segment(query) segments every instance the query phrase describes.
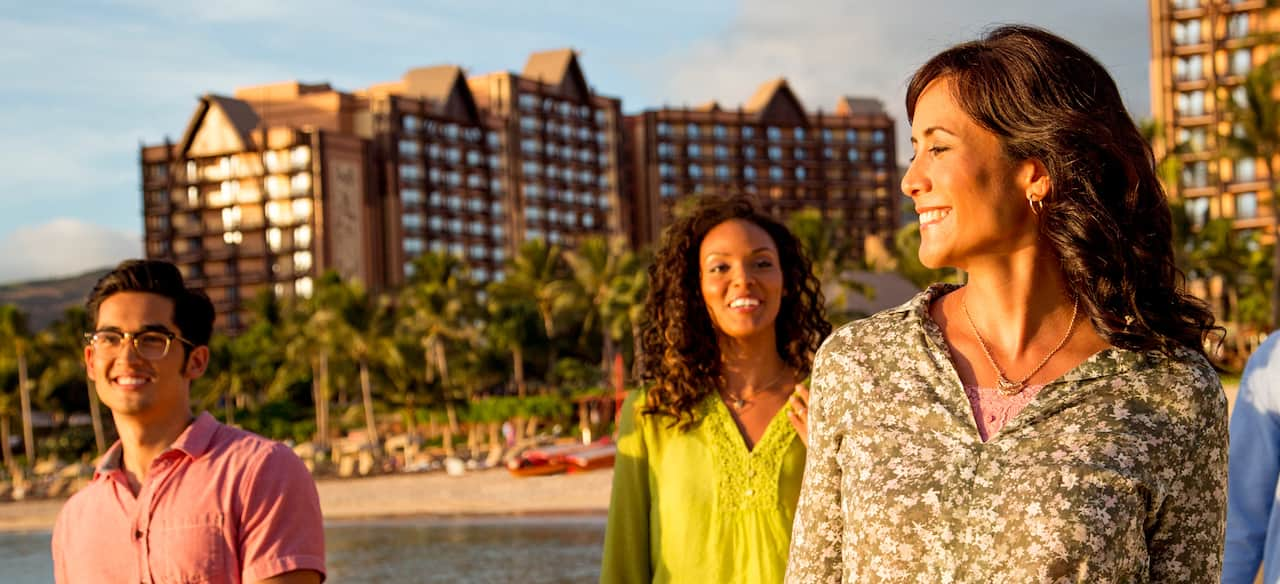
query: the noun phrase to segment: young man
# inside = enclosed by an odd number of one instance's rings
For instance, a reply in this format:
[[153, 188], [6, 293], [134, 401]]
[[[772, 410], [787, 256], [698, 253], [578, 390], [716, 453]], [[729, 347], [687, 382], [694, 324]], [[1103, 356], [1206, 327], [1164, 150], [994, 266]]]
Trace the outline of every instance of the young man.
[[1280, 497], [1280, 332], [1273, 332], [1249, 358], [1240, 383], [1230, 423], [1230, 439], [1228, 489], [1228, 502], [1222, 584], [1252, 584], [1261, 566], [1264, 573], [1261, 581], [1271, 583], [1280, 582], [1280, 506], [1275, 504]]
[[320, 583], [324, 577], [324, 549], [321, 511], [315, 484], [300, 460], [285, 446], [250, 433], [222, 425], [207, 413], [192, 416], [189, 401], [190, 384], [207, 369], [214, 309], [207, 295], [187, 288], [177, 267], [165, 262], [129, 260], [99, 280], [86, 304], [95, 329], [89, 333], [83, 359], [103, 403], [111, 410], [120, 438], [103, 457], [91, 483], [68, 501], [58, 517], [51, 542], [57, 583], [211, 582], [216, 583]]

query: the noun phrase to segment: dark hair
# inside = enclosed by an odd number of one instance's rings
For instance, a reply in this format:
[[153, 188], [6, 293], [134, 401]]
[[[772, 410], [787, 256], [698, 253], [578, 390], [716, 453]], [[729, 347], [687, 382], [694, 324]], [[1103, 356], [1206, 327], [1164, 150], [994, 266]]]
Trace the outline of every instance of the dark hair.
[[776, 245], [783, 274], [783, 294], [775, 323], [777, 350], [783, 361], [795, 370], [800, 378], [808, 377], [814, 353], [832, 328], [824, 316], [824, 303], [819, 282], [799, 242], [785, 226], [759, 209], [752, 199], [742, 196], [710, 196], [701, 199], [688, 215], [678, 219], [665, 230], [660, 247], [649, 270], [650, 289], [645, 304], [647, 320], [642, 333], [641, 378], [652, 383], [647, 393], [644, 413], [667, 415], [683, 430], [696, 423], [694, 410], [708, 394], [723, 386], [720, 351], [715, 330], [701, 293], [698, 253], [704, 236], [715, 227], [729, 220], [745, 220], [765, 230]]
[[[171, 299], [174, 305], [173, 321], [180, 335], [197, 347], [209, 344], [216, 313], [212, 303], [204, 292], [186, 287], [182, 274], [173, 263], [155, 260], [126, 260], [99, 280], [86, 301], [86, 308], [91, 325], [96, 328], [99, 305], [113, 294], [128, 292], [140, 292], [154, 294]], [[184, 359], [188, 353], [187, 348], [183, 343]]]
[[1174, 263], [1171, 214], [1166, 195], [1157, 179], [1152, 151], [1126, 110], [1114, 81], [1098, 61], [1074, 44], [1042, 29], [1025, 26], [1000, 26], [979, 40], [957, 45], [932, 58], [911, 77], [906, 97], [907, 119], [912, 120], [918, 99], [933, 80], [948, 79], [955, 102], [978, 124], [999, 137], [1006, 155], [1015, 160], [1039, 160], [1046, 168], [1052, 185], [1039, 216], [1040, 235], [1058, 258], [1069, 289], [1080, 298], [1080, 307], [1105, 340], [1117, 347], [1137, 351], [1157, 350], [1172, 355], [1178, 346], [1203, 354], [1209, 335], [1221, 332], [1207, 306], [1184, 290], [1185, 277]]

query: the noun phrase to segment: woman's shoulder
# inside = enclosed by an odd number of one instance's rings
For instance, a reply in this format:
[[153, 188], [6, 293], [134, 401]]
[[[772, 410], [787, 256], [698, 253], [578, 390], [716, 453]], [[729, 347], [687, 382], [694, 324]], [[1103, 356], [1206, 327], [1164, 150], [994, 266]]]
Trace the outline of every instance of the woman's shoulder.
[[935, 285], [916, 294], [905, 302], [895, 307], [886, 309], [866, 317], [843, 324], [830, 334], [824, 342], [820, 351], [833, 352], [879, 350], [895, 347], [896, 343], [912, 332], [922, 330], [922, 322], [932, 299], [949, 290], [945, 285]]

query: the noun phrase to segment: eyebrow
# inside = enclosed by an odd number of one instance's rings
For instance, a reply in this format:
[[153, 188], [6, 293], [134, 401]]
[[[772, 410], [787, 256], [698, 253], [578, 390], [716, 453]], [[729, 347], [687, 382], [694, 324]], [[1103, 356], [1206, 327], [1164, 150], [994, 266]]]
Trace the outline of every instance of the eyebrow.
[[[154, 323], [150, 323], [145, 325], [136, 331], [137, 333], [146, 332], [160, 332], [172, 334], [176, 334], [176, 332], [162, 324]], [[114, 332], [121, 333], [125, 332], [120, 327], [114, 326], [106, 326], [97, 329], [98, 332]]]
[[[928, 137], [936, 132], [942, 132], [953, 136], [957, 136], [956, 133], [941, 126], [930, 126], [922, 132], [923, 137]], [[911, 137], [910, 140], [913, 144], [917, 142], [916, 137]]]
[[[752, 255], [764, 252], [778, 253], [775, 249], [771, 247], [762, 247], [754, 249], [749, 253]], [[714, 256], [730, 255], [729, 253], [712, 251], [708, 253], [706, 257], [708, 259]]]

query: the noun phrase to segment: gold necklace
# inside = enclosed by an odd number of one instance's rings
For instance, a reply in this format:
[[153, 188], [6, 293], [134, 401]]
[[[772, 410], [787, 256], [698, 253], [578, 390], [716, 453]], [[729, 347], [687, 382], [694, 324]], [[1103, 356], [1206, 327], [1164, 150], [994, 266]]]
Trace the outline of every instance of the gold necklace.
[[1016, 395], [1022, 391], [1031, 377], [1044, 367], [1053, 355], [1057, 353], [1065, 344], [1072, 334], [1078, 313], [1079, 299], [1077, 295], [1074, 301], [1072, 314], [1068, 328], [1062, 339], [1058, 343], [1040, 362], [1033, 370], [1020, 380], [1015, 381], [1009, 380], [994, 359], [985, 341], [978, 330], [967, 307], [967, 294], [961, 299], [962, 309], [984, 354], [997, 375], [997, 389], [1000, 394], [1006, 397]]
[[[726, 388], [723, 393], [726, 398], [731, 399], [730, 407], [735, 411], [740, 411], [750, 402], [742, 397], [741, 393], [736, 395], [730, 394]], [[771, 388], [789, 372], [790, 367], [784, 365], [780, 373], [768, 382], [760, 386], [765, 390]]]

